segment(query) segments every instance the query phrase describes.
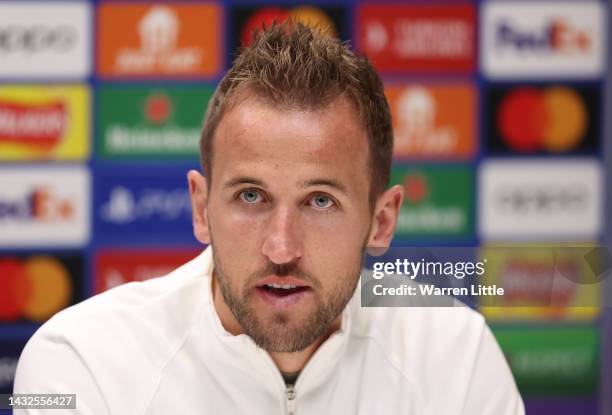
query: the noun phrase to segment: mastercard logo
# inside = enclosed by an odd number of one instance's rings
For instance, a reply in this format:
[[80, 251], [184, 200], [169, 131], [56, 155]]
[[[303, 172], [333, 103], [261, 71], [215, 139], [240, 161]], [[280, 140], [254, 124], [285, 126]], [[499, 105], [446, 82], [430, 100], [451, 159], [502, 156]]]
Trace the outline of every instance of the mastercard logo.
[[513, 150], [522, 153], [529, 153], [543, 150], [555, 153], [560, 153], [570, 151], [576, 148], [584, 138], [588, 123], [588, 116], [586, 107], [582, 97], [575, 91], [565, 86], [556, 86], [543, 89], [538, 89], [530, 87], [518, 88], [507, 94], [500, 105], [497, 118], [498, 129], [506, 145]]
[[299, 6], [289, 9], [274, 7], [267, 7], [259, 10], [251, 15], [243, 26], [241, 37], [242, 45], [251, 45], [254, 31], [262, 29], [262, 27], [269, 27], [275, 22], [282, 22], [288, 20], [293, 20], [301, 22], [307, 25], [315, 26], [321, 29], [322, 31], [330, 36], [337, 36], [337, 31], [334, 24], [329, 16], [320, 9], [312, 6]]
[[0, 259], [0, 321], [15, 321], [23, 318], [37, 322], [43, 322], [62, 309], [69, 305], [72, 294], [72, 286], [69, 273], [61, 262], [51, 256], [32, 256], [25, 260], [10, 258]]

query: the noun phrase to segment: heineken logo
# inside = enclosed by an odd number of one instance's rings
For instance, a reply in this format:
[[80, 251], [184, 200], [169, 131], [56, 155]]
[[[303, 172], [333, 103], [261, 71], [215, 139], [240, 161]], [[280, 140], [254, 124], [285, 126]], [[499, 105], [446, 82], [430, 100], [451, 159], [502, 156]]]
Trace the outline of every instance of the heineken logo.
[[155, 93], [148, 97], [146, 101], [144, 114], [145, 118], [153, 124], [158, 125], [164, 124], [171, 117], [173, 110], [172, 102], [170, 100], [168, 96], [162, 93]]

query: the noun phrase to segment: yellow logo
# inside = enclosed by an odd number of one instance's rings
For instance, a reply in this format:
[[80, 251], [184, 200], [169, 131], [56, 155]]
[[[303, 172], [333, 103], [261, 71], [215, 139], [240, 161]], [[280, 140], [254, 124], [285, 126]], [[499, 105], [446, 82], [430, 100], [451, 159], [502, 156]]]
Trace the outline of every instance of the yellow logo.
[[90, 94], [87, 87], [78, 85], [66, 86], [39, 86], [0, 86], [0, 160], [9, 161], [62, 160], [80, 161], [88, 158], [90, 150], [89, 118]]

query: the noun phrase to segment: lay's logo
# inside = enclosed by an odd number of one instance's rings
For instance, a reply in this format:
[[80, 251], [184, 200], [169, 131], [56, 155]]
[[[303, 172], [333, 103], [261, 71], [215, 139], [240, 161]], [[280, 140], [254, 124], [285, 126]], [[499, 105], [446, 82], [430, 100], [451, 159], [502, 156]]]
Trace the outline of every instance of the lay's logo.
[[49, 104], [37, 105], [30, 105], [18, 104], [7, 102], [0, 102], [0, 140], [7, 142], [22, 143], [26, 143], [35, 147], [47, 149], [57, 144], [66, 128], [66, 109], [64, 103], [60, 101], [57, 101]]
[[55, 159], [76, 161], [85, 160], [89, 154], [89, 90], [83, 86], [44, 86], [16, 85], [0, 87], [0, 160], [21, 161], [31, 161]]
[[606, 46], [605, 42], [606, 24], [605, 20], [606, 12], [601, 2], [588, 0], [577, 2], [523, 2], [486, 2], [483, 6], [481, 53], [483, 70], [489, 78], [521, 78], [537, 76], [583, 77], [590, 78], [601, 76], [604, 66]]

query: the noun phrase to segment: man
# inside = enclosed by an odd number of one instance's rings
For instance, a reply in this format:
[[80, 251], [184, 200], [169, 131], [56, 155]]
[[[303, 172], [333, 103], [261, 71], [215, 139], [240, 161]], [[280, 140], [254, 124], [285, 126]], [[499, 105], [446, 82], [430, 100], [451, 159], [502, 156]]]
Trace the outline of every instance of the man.
[[392, 150], [391, 120], [381, 81], [368, 61], [355, 55], [342, 43], [296, 22], [273, 26], [257, 36], [253, 44], [240, 53], [211, 100], [202, 133], [201, 152], [206, 178], [194, 170], [188, 173], [195, 237], [209, 246], [200, 256], [167, 276], [142, 283], [126, 284], [59, 313], [39, 330], [25, 348], [17, 369], [15, 393], [76, 393], [78, 413], [89, 414], [446, 414], [523, 414], [523, 406], [507, 364], [481, 316], [467, 308], [361, 308], [356, 288], [366, 247], [384, 249], [390, 245], [403, 195], [400, 186], [388, 187]]

